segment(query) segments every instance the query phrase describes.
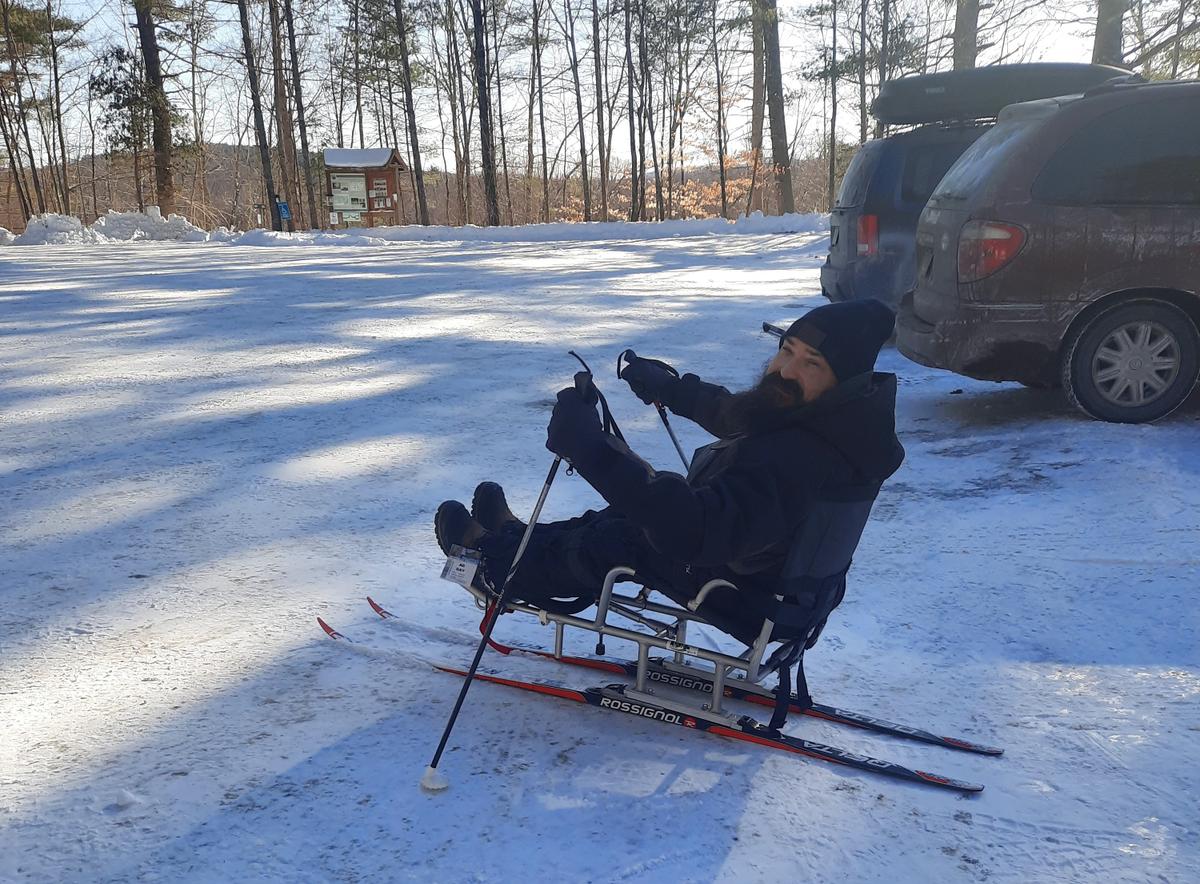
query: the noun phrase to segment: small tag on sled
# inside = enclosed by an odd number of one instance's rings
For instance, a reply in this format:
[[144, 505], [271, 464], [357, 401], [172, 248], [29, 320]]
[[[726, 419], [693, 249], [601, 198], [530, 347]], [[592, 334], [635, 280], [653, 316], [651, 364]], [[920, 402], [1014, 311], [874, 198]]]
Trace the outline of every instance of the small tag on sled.
[[480, 565], [482, 560], [482, 553], [477, 550], [467, 549], [460, 546], [454, 545], [441, 574], [442, 578], [466, 588], [470, 588]]

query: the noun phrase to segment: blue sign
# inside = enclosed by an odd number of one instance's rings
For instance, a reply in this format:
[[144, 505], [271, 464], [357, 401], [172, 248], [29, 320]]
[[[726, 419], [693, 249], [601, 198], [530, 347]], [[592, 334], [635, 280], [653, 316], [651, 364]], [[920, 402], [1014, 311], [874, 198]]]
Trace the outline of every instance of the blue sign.
[[279, 200], [277, 203], [279, 215], [281, 221], [290, 221], [292, 216], [291, 215], [289, 206], [286, 201]]

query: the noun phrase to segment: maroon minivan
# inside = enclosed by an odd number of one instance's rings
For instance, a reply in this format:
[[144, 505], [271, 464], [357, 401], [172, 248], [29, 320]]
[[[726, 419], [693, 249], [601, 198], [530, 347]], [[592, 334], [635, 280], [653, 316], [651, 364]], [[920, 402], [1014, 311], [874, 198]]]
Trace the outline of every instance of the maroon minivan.
[[1031, 386], [1063, 386], [1070, 401], [1092, 417], [1121, 422], [1151, 421], [1170, 413], [1189, 396], [1200, 370], [1200, 81], [1151, 83], [1113, 81], [1086, 93], [1013, 105], [1003, 111], [996, 126], [969, 148], [942, 180], [922, 214], [917, 231], [917, 286], [901, 303], [897, 340], [899, 350], [914, 361], [981, 379], [1019, 381]]

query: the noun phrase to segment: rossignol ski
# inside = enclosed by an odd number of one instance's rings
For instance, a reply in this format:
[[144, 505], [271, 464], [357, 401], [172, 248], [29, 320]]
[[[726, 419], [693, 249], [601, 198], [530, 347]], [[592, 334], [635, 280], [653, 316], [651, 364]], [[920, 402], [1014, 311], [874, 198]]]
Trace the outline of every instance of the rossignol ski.
[[[671, 725], [687, 728], [879, 774], [902, 780], [926, 784], [963, 793], [981, 793], [983, 786], [856, 753], [837, 747], [788, 735], [771, 730], [748, 715], [733, 719], [723, 716], [707, 717], [698, 710], [684, 712], [638, 698], [626, 697], [627, 684], [613, 684], [581, 690], [548, 682], [511, 679], [494, 672], [475, 671], [475, 679], [547, 696], [552, 696]], [[565, 658], [558, 661], [614, 672], [616, 667], [624, 674], [621, 664], [586, 658]], [[354, 642], [318, 616], [317, 622], [330, 639]], [[468, 670], [439, 663], [430, 663], [437, 670], [464, 678], [468, 676]], [[371, 605], [383, 619], [392, 619], [392, 615], [372, 600]], [[535, 652], [539, 657], [546, 652]]]
[[[878, 733], [983, 755], [998, 756], [1005, 750], [954, 737], [940, 736], [926, 730], [860, 713], [818, 703], [805, 707], [793, 693], [789, 712], [801, 714]], [[516, 645], [507, 645], [490, 639], [488, 645], [503, 655], [516, 654], [629, 677], [636, 677], [637, 665], [635, 661], [605, 659], [564, 655], [559, 657], [546, 650]], [[665, 659], [651, 658], [649, 662], [649, 680], [688, 690], [704, 693], [712, 693], [712, 676], [692, 667], [677, 667]], [[723, 696], [768, 707], [775, 707], [775, 694], [771, 689], [749, 682], [739, 685], [726, 683]], [[399, 619], [368, 596], [367, 601], [374, 612], [386, 621]]]

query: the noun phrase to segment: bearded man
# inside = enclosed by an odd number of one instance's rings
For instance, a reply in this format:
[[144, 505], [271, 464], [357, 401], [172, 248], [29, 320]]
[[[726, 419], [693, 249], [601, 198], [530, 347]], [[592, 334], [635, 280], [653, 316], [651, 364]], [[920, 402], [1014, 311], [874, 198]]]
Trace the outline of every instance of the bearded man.
[[[631, 355], [621, 376], [644, 403], [660, 403], [681, 417], [690, 419], [719, 439], [696, 452], [687, 475], [655, 470], [618, 438], [604, 432], [594, 404], [574, 386], [560, 391], [548, 429], [547, 449], [567, 459], [610, 506], [567, 521], [536, 526], [509, 588], [512, 597], [559, 613], [577, 613], [597, 600], [607, 571], [620, 564], [636, 568], [638, 581], [686, 605], [706, 582], [719, 577], [737, 586], [711, 591], [697, 612], [749, 645], [759, 632], [768, 600], [777, 594], [794, 540], [824, 501], [861, 501], [869, 508], [884, 481], [898, 469], [905, 454], [895, 434], [896, 376], [874, 372], [875, 359], [894, 328], [893, 312], [876, 300], [823, 304], [791, 324], [757, 386], [737, 394], [687, 373], [681, 377], [661, 363]], [[508, 509], [501, 486], [487, 481], [476, 489], [471, 512], [454, 500], [440, 505], [434, 531], [444, 553], [456, 545], [483, 552], [483, 579], [498, 589], [508, 571], [525, 526]], [[803, 607], [807, 598], [841, 601], [845, 570], [818, 593], [790, 593], [790, 602]], [[807, 613], [823, 622], [829, 611], [794, 611], [791, 621], [804, 624]]]

